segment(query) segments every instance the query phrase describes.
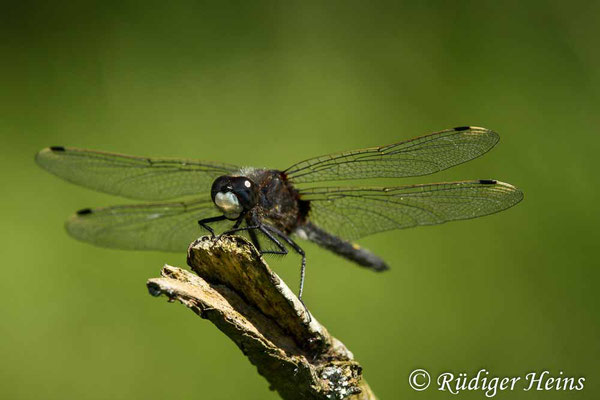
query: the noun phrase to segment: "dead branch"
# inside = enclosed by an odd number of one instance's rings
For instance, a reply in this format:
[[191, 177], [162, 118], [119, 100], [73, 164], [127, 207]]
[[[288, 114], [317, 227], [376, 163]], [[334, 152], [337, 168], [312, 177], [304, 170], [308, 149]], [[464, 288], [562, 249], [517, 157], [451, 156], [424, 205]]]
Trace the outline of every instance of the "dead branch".
[[338, 340], [330, 335], [327, 331], [314, 317], [310, 320], [298, 299], [288, 287], [268, 266], [252, 244], [240, 236], [224, 236], [219, 239], [204, 237], [192, 243], [188, 251], [188, 264], [197, 275], [176, 267], [165, 265], [161, 272], [162, 277], [148, 280], [147, 286], [153, 296], [164, 294], [172, 301], [177, 300], [202, 317], [209, 320], [236, 344], [283, 399], [335, 399], [370, 400], [376, 398], [362, 375], [362, 368], [353, 358], [352, 353]]

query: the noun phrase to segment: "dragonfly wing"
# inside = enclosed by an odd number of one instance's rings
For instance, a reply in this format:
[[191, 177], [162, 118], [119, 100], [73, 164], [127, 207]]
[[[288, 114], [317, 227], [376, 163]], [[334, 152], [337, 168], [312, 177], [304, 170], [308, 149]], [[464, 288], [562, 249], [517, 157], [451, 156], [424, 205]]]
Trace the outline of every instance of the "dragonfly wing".
[[103, 192], [129, 198], [147, 200], [165, 200], [190, 195], [208, 192], [214, 179], [219, 176], [235, 172], [240, 168], [230, 165], [194, 160], [159, 158], [146, 158], [67, 147], [52, 147], [41, 150], [36, 156], [36, 162], [44, 169], [72, 183]]
[[300, 190], [301, 199], [310, 201], [309, 219], [325, 230], [348, 240], [353, 240], [382, 231], [407, 228], [416, 226], [439, 224], [450, 221], [474, 218], [494, 213], [511, 207], [523, 199], [523, 194], [519, 189], [509, 184], [492, 180], [479, 180], [380, 188], [343, 188], [317, 188]]
[[285, 171], [289, 179], [295, 183], [371, 178], [392, 177], [409, 177], [425, 175], [435, 173], [478, 157], [490, 150], [498, 141], [500, 136], [495, 132], [484, 128], [474, 127], [461, 127], [445, 130], [394, 144], [328, 155], [303, 161], [292, 166]]
[[[66, 223], [66, 228], [69, 234], [77, 239], [103, 247], [133, 250], [185, 251], [191, 242], [197, 238], [208, 233], [198, 225], [197, 221], [202, 218], [219, 215], [212, 201], [197, 200], [186, 202], [157, 203], [117, 206], [82, 210], [70, 217]], [[232, 221], [223, 221], [224, 224], [211, 224], [217, 233], [231, 225]]]

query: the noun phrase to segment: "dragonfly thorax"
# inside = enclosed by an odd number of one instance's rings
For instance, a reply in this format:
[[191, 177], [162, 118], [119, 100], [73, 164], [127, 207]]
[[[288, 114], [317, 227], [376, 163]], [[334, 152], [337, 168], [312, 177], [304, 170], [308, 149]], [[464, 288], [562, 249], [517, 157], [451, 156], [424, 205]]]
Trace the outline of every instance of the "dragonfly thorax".
[[258, 191], [254, 182], [249, 178], [242, 176], [221, 176], [214, 181], [211, 190], [211, 196], [214, 203], [223, 213], [229, 219], [237, 219], [242, 213], [251, 209], [256, 205], [258, 197]]

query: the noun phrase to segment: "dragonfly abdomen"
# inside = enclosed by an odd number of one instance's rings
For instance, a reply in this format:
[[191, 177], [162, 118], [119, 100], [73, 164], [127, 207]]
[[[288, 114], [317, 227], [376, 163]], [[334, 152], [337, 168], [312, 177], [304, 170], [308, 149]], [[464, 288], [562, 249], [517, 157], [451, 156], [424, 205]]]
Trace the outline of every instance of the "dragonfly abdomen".
[[379, 272], [389, 269], [388, 265], [379, 257], [368, 250], [361, 247], [356, 244], [344, 240], [327, 232], [310, 222], [308, 222], [296, 228], [295, 233], [300, 237], [312, 241], [320, 246], [362, 266], [373, 270]]

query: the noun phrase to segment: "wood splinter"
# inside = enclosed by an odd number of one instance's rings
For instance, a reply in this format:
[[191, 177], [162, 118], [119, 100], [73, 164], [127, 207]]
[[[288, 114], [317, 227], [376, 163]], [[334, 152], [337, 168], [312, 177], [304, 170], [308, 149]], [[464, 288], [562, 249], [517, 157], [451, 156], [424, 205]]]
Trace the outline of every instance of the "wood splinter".
[[219, 238], [203, 237], [192, 243], [188, 250], [187, 263], [196, 274], [166, 264], [161, 271], [161, 278], [148, 279], [147, 286], [152, 296], [166, 295], [170, 301], [178, 300], [204, 319], [208, 319], [234, 342], [257, 368], [259, 373], [269, 381], [271, 389], [276, 390], [283, 399], [332, 399], [371, 400], [376, 398], [362, 375], [362, 368], [353, 358], [352, 354], [340, 341], [335, 338], [313, 317], [309, 318], [302, 304], [290, 289], [268, 266], [252, 244], [240, 236], [223, 236]]

